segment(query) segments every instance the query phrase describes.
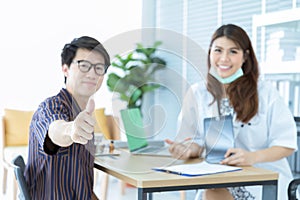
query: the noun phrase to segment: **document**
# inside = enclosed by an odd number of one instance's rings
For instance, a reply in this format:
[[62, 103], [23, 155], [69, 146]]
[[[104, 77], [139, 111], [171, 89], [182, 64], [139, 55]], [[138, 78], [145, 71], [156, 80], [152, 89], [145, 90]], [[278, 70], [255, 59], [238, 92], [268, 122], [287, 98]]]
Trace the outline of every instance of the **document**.
[[229, 172], [241, 170], [242, 168], [234, 166], [223, 165], [219, 164], [212, 164], [205, 162], [207, 161], [202, 161], [204, 162], [193, 164], [187, 164], [175, 165], [167, 167], [160, 167], [152, 168], [153, 170], [158, 171], [186, 176], [200, 176], [220, 173]]

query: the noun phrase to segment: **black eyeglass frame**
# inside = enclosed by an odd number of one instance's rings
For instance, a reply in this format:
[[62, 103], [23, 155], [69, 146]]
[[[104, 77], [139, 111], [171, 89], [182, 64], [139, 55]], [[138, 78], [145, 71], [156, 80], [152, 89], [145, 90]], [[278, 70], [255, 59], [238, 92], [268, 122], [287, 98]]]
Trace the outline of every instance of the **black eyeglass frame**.
[[[92, 64], [92, 63], [86, 60], [75, 60], [77, 61], [73, 61], [73, 63], [77, 64], [78, 67], [81, 72], [86, 73], [90, 71], [93, 66], [94, 70], [94, 71], [97, 75], [102, 76], [105, 74], [106, 74], [108, 66], [104, 65], [106, 64], [100, 63]], [[104, 68], [103, 73], [98, 73], [96, 69], [96, 67], [99, 67], [100, 66]], [[84, 68], [80, 65], [83, 61], [88, 67], [84, 67]]]

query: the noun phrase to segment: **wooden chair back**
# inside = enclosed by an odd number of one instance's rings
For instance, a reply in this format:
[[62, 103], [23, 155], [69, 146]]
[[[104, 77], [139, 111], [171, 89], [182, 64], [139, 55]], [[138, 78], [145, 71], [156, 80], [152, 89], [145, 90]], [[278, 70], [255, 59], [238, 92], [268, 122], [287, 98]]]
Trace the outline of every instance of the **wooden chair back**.
[[99, 109], [95, 109], [95, 116], [97, 123], [95, 127], [95, 132], [99, 132], [103, 133], [104, 137], [109, 140], [119, 140], [120, 138], [120, 131], [119, 126], [118, 119], [114, 117], [111, 115], [105, 115], [105, 109], [103, 108], [97, 108]]

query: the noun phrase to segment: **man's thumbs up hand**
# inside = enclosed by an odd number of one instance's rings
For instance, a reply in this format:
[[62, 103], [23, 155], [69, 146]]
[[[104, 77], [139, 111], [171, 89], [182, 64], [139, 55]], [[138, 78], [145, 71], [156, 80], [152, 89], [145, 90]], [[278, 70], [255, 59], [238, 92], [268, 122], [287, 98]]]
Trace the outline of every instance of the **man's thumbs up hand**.
[[95, 108], [95, 102], [93, 97], [90, 97], [86, 106], [86, 109], [84, 110], [86, 110], [88, 114], [92, 114]]
[[73, 122], [71, 134], [71, 138], [74, 142], [82, 144], [86, 144], [87, 142], [93, 138], [93, 134], [94, 128], [96, 121], [92, 113], [94, 112], [95, 106], [95, 102], [93, 98], [91, 96], [87, 103], [86, 107], [85, 111], [84, 109], [81, 113], [80, 112]]

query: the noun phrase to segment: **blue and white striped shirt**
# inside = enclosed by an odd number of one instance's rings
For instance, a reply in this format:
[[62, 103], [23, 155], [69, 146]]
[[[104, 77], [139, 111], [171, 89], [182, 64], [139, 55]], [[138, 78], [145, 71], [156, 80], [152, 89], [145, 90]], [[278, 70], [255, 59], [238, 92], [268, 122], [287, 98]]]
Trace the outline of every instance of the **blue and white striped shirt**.
[[90, 140], [87, 145], [75, 143], [68, 147], [60, 147], [51, 142], [48, 136], [48, 130], [49, 126], [53, 121], [58, 120], [73, 121], [81, 110], [77, 103], [66, 89], [62, 89], [57, 95], [46, 99], [45, 101], [40, 104], [32, 119], [30, 127], [28, 160], [24, 174], [27, 182], [32, 199], [43, 200], [61, 200], [90, 199], [93, 192], [93, 178], [94, 154], [95, 148], [93, 144], [93, 140]]

